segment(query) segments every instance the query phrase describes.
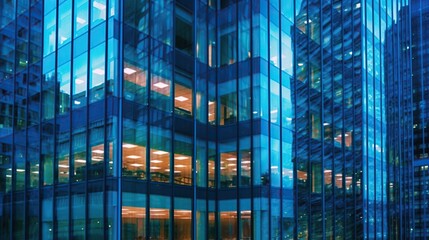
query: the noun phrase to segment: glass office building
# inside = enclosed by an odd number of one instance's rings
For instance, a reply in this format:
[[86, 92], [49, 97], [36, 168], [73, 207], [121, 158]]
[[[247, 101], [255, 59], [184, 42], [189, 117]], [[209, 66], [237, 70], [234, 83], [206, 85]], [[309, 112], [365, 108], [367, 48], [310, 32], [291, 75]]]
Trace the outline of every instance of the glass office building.
[[388, 190], [395, 183], [386, 145], [387, 128], [385, 86], [390, 70], [400, 71], [402, 66], [384, 63], [388, 60], [396, 61], [401, 48], [399, 43], [386, 48], [386, 33], [398, 19], [398, 13], [408, 1], [386, 0], [261, 0], [123, 0], [70, 0], [0, 1], [0, 121], [0, 231], [5, 239], [341, 239], [385, 239], [397, 237], [399, 232], [390, 230], [397, 218], [388, 208], [392, 202]]
[[401, 44], [403, 51], [394, 53], [401, 58], [402, 70], [393, 74], [390, 82], [387, 86], [391, 93], [388, 97], [390, 134], [389, 143], [392, 147], [389, 151], [391, 162], [396, 169], [396, 174], [391, 176], [395, 178], [396, 187], [390, 189], [396, 192], [398, 197], [395, 201], [402, 204], [396, 205], [396, 228], [402, 238], [427, 239], [429, 235], [429, 214], [427, 209], [429, 196], [428, 187], [429, 166], [428, 147], [428, 109], [427, 102], [429, 90], [429, 81], [427, 74], [429, 67], [427, 60], [427, 50], [429, 46], [427, 26], [429, 22], [429, 2], [421, 0], [412, 0], [399, 20], [393, 27], [390, 36], [395, 39], [394, 44]]
[[428, 75], [429, 69], [428, 55], [429, 39], [429, 33], [427, 29], [429, 22], [429, 2], [421, 0], [413, 0], [411, 8], [412, 38], [413, 48], [412, 54], [413, 60], [412, 64], [413, 104], [413, 136], [414, 141], [413, 145], [414, 153], [414, 190], [415, 194], [414, 198], [415, 230], [415, 235], [416, 239], [425, 239], [429, 238], [429, 181], [429, 147], [428, 143], [429, 139], [428, 135], [429, 119], [429, 106], [427, 105], [429, 94], [429, 79]]

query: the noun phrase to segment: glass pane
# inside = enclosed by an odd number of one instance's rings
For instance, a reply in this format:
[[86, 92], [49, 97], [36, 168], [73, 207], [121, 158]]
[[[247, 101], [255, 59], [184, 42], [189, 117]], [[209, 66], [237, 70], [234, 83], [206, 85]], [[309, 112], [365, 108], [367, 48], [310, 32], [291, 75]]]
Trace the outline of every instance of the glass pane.
[[89, 85], [90, 97], [90, 103], [95, 102], [104, 98], [104, 93], [105, 71], [105, 54], [106, 50], [105, 48], [106, 44], [103, 43], [91, 49], [91, 72]]
[[150, 195], [150, 202], [151, 206], [150, 211], [150, 231], [152, 239], [169, 239], [170, 219], [170, 197], [163, 196], [157, 195]]
[[93, 0], [92, 3], [92, 26], [94, 26], [101, 22], [105, 21], [106, 19], [106, 0]]
[[123, 201], [122, 202], [122, 239], [146, 239], [146, 222], [145, 224], [146, 218], [146, 196], [147, 195], [143, 194], [124, 192], [122, 194]]
[[66, 0], [59, 6], [58, 15], [58, 43], [59, 47], [69, 42], [70, 42], [71, 36], [72, 6], [72, 1], [70, 0]]
[[[170, 130], [166, 130], [159, 127], [151, 126], [151, 137], [150, 141], [151, 145], [150, 152], [150, 164], [151, 180], [159, 182], [170, 182], [170, 159], [171, 153], [170, 155], [171, 149], [171, 134]], [[174, 170], [175, 172], [181, 170]]]
[[191, 239], [192, 221], [191, 222], [192, 218], [191, 210], [192, 206], [191, 203], [191, 199], [181, 198], [177, 198], [177, 196], [174, 200], [174, 233], [173, 238], [176, 239], [180, 239], [184, 240]]
[[177, 133], [175, 134], [174, 149], [175, 152], [174, 157], [174, 181], [176, 184], [191, 185], [192, 183], [192, 140], [189, 136], [185, 136]]
[[73, 108], [78, 108], [82, 107], [86, 105], [87, 97], [86, 91], [87, 89], [87, 53], [84, 53], [74, 59], [74, 72], [73, 77], [74, 81], [73, 86]]
[[125, 177], [131, 177], [139, 179], [146, 179], [146, 144], [147, 134], [146, 127], [144, 123], [140, 121], [133, 121], [128, 119], [124, 119], [123, 129], [123, 133], [122, 156], [123, 156], [122, 163], [122, 175]]
[[75, 23], [74, 24], [75, 28], [75, 32], [74, 37], [78, 36], [88, 30], [88, 0], [78, 0], [74, 1], [75, 5], [74, 4], [75, 12], [75, 20], [74, 18]]
[[44, 56], [45, 56], [55, 51], [56, 43], [56, 11], [52, 11], [52, 12], [45, 16], [44, 21], [44, 48]]

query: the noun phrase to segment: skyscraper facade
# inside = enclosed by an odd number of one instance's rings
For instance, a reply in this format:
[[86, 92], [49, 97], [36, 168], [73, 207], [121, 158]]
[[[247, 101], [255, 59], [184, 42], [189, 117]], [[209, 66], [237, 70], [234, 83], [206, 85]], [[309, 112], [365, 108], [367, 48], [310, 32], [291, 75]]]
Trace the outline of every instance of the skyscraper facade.
[[387, 32], [398, 20], [398, 14], [407, 1], [313, 0], [282, 1], [278, 0], [175, 0], [158, 1], [150, 0], [34, 0], [0, 2], [1, 63], [0, 68], [0, 231], [5, 239], [295, 239], [353, 238], [386, 239], [400, 236], [393, 229], [398, 218], [389, 206], [396, 203], [397, 193], [388, 191], [390, 184], [396, 184], [386, 145], [385, 83], [389, 76], [387, 68], [398, 73], [403, 65], [385, 64], [387, 59], [395, 62], [401, 49], [400, 44], [385, 47]]
[[[399, 234], [400, 238], [415, 239], [426, 239], [429, 235], [428, 227], [429, 219], [427, 210], [428, 202], [428, 157], [427, 110], [426, 101], [429, 90], [429, 86], [426, 74], [429, 66], [426, 62], [428, 41], [427, 37], [428, 33], [427, 28], [429, 12], [429, 6], [427, 1], [411, 0], [404, 9], [400, 11], [398, 20], [387, 33], [388, 37], [392, 38], [391, 44], [386, 44], [386, 47], [400, 46], [400, 51], [388, 51], [394, 55], [386, 57], [392, 59], [386, 62], [391, 64], [387, 87], [389, 93], [387, 97], [388, 111], [388, 139], [390, 164], [392, 171], [392, 179], [389, 191], [392, 198], [391, 218], [389, 221], [393, 223], [391, 230]], [[395, 65], [400, 67], [399, 71], [394, 71]], [[398, 57], [400, 61], [392, 61]]]
[[415, 229], [415, 235], [416, 239], [425, 239], [429, 237], [429, 213], [428, 209], [429, 205], [428, 198], [429, 200], [429, 151], [428, 147], [429, 136], [428, 128], [429, 116], [428, 114], [429, 106], [427, 105], [429, 93], [429, 78], [427, 74], [429, 71], [428, 55], [429, 39], [428, 27], [429, 21], [429, 2], [425, 1], [413, 0], [411, 13], [412, 33], [412, 58], [413, 110], [413, 130], [414, 168], [415, 172], [414, 179], [414, 189], [415, 195], [414, 199]]

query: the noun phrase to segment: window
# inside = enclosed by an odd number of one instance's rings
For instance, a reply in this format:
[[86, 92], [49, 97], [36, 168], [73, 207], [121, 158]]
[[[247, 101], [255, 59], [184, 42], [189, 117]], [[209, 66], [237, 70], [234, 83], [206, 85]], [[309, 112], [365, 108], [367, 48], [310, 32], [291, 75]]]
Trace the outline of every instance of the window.
[[176, 7], [176, 11], [175, 24], [176, 22], [175, 31], [175, 47], [191, 55], [193, 55], [193, 29], [192, 27], [193, 17], [190, 13], [183, 9], [177, 6]]

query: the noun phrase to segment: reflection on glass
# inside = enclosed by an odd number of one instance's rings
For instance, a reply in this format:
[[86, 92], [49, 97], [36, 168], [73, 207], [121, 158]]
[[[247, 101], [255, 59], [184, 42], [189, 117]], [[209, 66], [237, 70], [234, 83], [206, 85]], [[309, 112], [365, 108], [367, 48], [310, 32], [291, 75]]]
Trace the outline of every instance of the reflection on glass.
[[81, 132], [77, 133], [74, 133], [74, 135], [72, 139], [74, 166], [74, 181], [81, 181], [85, 179], [86, 173], [86, 155], [87, 157], [86, 150], [86, 136], [85, 132]]
[[87, 31], [88, 27], [88, 1], [86, 0], [78, 0], [74, 1], [75, 5], [74, 4], [75, 11], [75, 15], [74, 19], [75, 23], [74, 22], [75, 30], [75, 37], [78, 36], [84, 32]]
[[242, 151], [241, 152], [241, 185], [244, 186], [248, 186], [250, 185], [251, 177], [251, 152], [248, 150], [244, 150]]
[[91, 70], [89, 86], [90, 94], [90, 102], [94, 102], [100, 100], [104, 98], [104, 93], [105, 71], [105, 44], [103, 43], [91, 49]]
[[147, 71], [140, 68], [129, 63], [125, 62], [123, 71], [124, 73], [124, 98], [128, 100], [140, 103], [146, 103], [146, 97], [147, 75]]
[[69, 62], [57, 68], [57, 78], [59, 83], [58, 104], [58, 113], [61, 115], [69, 112], [70, 104], [70, 94], [71, 90], [70, 79], [70, 62]]
[[56, 43], [56, 11], [51, 11], [49, 14], [44, 17], [44, 37], [43, 35], [44, 41], [43, 47], [44, 51], [44, 56], [45, 56], [55, 51]]
[[193, 34], [192, 23], [193, 18], [192, 14], [177, 5], [176, 4], [175, 13], [176, 14], [175, 21], [175, 25], [176, 23], [175, 30], [175, 47], [191, 55], [193, 54], [193, 43], [192, 38]]
[[106, 0], [93, 0], [92, 3], [92, 12], [91, 14], [93, 26], [97, 25], [100, 22], [104, 21], [106, 18]]
[[236, 118], [236, 94], [237, 93], [233, 92], [220, 96], [221, 105], [219, 110], [220, 112], [220, 125], [226, 125], [235, 123], [237, 119]]
[[71, 6], [72, 0], [66, 0], [59, 6], [58, 15], [58, 45], [60, 46], [69, 42], [70, 42], [71, 34], [71, 22], [72, 18], [71, 13]]
[[87, 53], [84, 53], [74, 59], [74, 64], [73, 69], [74, 67], [73, 81], [74, 79], [73, 86], [73, 108], [78, 108], [82, 107], [86, 105], [87, 97], [86, 99], [87, 79]]

